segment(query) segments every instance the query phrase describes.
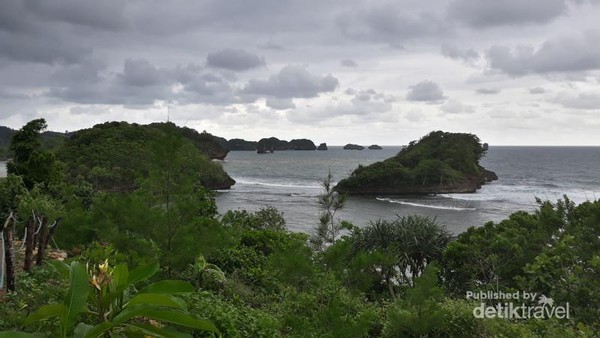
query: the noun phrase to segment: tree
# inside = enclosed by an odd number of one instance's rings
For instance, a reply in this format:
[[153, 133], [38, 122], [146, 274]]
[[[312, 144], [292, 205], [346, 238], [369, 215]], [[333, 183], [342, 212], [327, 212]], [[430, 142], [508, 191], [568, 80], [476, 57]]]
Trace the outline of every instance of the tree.
[[47, 185], [52, 177], [53, 167], [55, 160], [54, 155], [49, 152], [41, 150], [40, 133], [46, 129], [47, 125], [45, 119], [37, 119], [29, 122], [13, 135], [10, 146], [14, 158], [7, 165], [7, 173], [22, 176], [25, 184], [28, 189], [32, 189], [35, 184], [42, 184]]
[[399, 217], [392, 221], [380, 220], [370, 223], [367, 227], [355, 230], [353, 234], [353, 257], [360, 259], [367, 263], [362, 265], [362, 272], [378, 276], [378, 280], [386, 286], [392, 298], [396, 300], [397, 287], [402, 286], [412, 287], [416, 278], [422, 275], [428, 264], [434, 261], [440, 261], [444, 251], [452, 237], [436, 220], [428, 217], [415, 215], [404, 217]]
[[321, 211], [319, 219], [319, 223], [310, 238], [310, 241], [313, 247], [318, 250], [322, 250], [326, 247], [335, 243], [343, 229], [348, 228], [349, 223], [341, 222], [335, 217], [337, 212], [344, 207], [346, 200], [346, 195], [337, 193], [333, 187], [333, 177], [330, 170], [328, 175], [321, 183], [323, 190], [322, 194], [319, 195], [317, 201], [320, 207]]

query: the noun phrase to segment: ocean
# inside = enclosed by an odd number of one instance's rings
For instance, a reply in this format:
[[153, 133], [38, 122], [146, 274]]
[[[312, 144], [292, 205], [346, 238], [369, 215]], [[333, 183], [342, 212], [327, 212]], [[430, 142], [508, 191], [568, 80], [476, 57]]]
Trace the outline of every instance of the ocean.
[[[577, 203], [600, 198], [600, 147], [525, 147], [491, 146], [481, 163], [484, 167], [497, 173], [499, 180], [486, 184], [474, 194], [453, 194], [430, 196], [350, 196], [343, 210], [338, 213], [340, 219], [347, 220], [358, 226], [365, 226], [370, 220], [392, 219], [397, 216], [416, 214], [434, 217], [456, 235], [471, 226], [479, 226], [489, 221], [499, 222], [517, 210], [532, 211], [537, 207], [536, 199], [555, 201], [566, 195]], [[360, 164], [365, 165], [394, 156], [402, 147], [386, 147], [382, 150], [344, 150], [340, 147], [331, 147], [326, 151], [277, 151], [272, 154], [257, 154], [251, 151], [231, 151], [223, 163], [224, 169], [238, 182], [229, 190], [218, 191], [215, 198], [220, 213], [230, 210], [243, 209], [254, 211], [267, 206], [272, 206], [284, 213], [287, 226], [291, 231], [310, 232], [318, 222], [319, 211], [316, 199], [321, 192], [320, 181], [331, 171], [335, 181], [346, 177]], [[0, 162], [0, 178], [6, 175], [5, 163]]]
[[[487, 184], [474, 194], [452, 194], [432, 196], [351, 196], [342, 210], [338, 214], [340, 219], [347, 220], [358, 226], [363, 226], [373, 219], [392, 219], [397, 216], [416, 214], [434, 217], [456, 235], [471, 226], [479, 226], [489, 221], [500, 221], [518, 210], [533, 211], [537, 206], [536, 199], [555, 201], [566, 195], [577, 203], [600, 198], [600, 147], [525, 147], [491, 146], [481, 163], [484, 167], [497, 173], [500, 180]], [[344, 150], [340, 147], [331, 147], [326, 151], [277, 151], [272, 154], [258, 154], [248, 151], [233, 151], [228, 154], [223, 164], [224, 168], [237, 182], [231, 189], [217, 192], [216, 201], [220, 212], [238, 209], [256, 210], [270, 205], [283, 212], [288, 228], [293, 231], [308, 232], [317, 224], [319, 211], [316, 199], [322, 190], [319, 183], [331, 171], [335, 181], [344, 178], [360, 164], [365, 165], [396, 155], [401, 147], [386, 147], [382, 150]]]

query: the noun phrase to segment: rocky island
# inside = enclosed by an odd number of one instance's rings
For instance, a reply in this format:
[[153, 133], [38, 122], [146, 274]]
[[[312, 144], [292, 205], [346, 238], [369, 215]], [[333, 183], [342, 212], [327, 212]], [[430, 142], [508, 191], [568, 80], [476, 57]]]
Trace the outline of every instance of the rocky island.
[[211, 159], [224, 158], [229, 150], [223, 144], [224, 140], [207, 133], [201, 133], [189, 128], [179, 127], [172, 123], [156, 123], [145, 125], [123, 122], [107, 122], [88, 129], [83, 129], [70, 134], [56, 152], [57, 158], [66, 165], [66, 181], [76, 182], [82, 179], [92, 184], [95, 189], [107, 192], [130, 192], [139, 188], [139, 179], [149, 177], [157, 164], [164, 158], [170, 157], [177, 158], [180, 162], [169, 163], [181, 172], [201, 173], [198, 177], [198, 183], [209, 189], [228, 189], [236, 182], [224, 170], [220, 164], [212, 162]]
[[498, 179], [497, 175], [479, 165], [479, 161], [486, 152], [478, 137], [472, 134], [460, 133], [449, 133], [441, 131], [434, 131], [417, 141], [412, 141], [406, 146], [394, 157], [366, 166], [360, 166], [352, 172], [350, 176], [340, 181], [335, 188], [338, 192], [354, 195], [366, 194], [387, 195], [411, 195], [449, 193], [473, 193], [487, 182]]
[[366, 149], [362, 146], [355, 144], [347, 144], [342, 148], [345, 150], [363, 150]]
[[325, 143], [321, 143], [317, 148], [317, 150], [324, 151], [324, 150], [328, 150], [327, 144]]
[[369, 145], [368, 149], [373, 150], [380, 150], [384, 149], [380, 146], [375, 144], [370, 146]]
[[269, 138], [264, 138], [258, 141], [256, 148], [257, 153], [261, 154], [266, 153], [271, 153], [275, 151], [288, 150], [316, 150], [317, 148], [314, 143], [310, 140], [306, 139], [294, 139], [289, 142], [285, 140], [280, 140], [274, 136]]

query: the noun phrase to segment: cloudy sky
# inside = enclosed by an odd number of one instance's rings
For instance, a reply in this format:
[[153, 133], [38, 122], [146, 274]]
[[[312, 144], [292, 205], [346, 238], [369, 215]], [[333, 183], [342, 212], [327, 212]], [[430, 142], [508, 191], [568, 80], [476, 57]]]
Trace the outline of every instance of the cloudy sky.
[[314, 1], [296, 0], [164, 1], [2, 0], [0, 4], [0, 124], [16, 128], [32, 118], [45, 117], [53, 131], [75, 130], [113, 119], [142, 123], [166, 120], [168, 111], [173, 122], [224, 137], [254, 139], [271, 136], [287, 139], [305, 137], [319, 143], [404, 144], [432, 130], [471, 132], [492, 145], [600, 145], [600, 0], [405, 0], [401, 1], [357, 0]]

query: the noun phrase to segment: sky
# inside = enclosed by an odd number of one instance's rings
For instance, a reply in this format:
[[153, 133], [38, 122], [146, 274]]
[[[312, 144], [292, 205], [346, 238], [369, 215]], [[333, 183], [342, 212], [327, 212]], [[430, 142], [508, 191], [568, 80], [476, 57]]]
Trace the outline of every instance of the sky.
[[257, 139], [273, 136], [283, 139], [304, 138], [333, 145], [354, 144], [403, 145], [434, 130], [474, 133], [490, 145], [600, 145], [600, 0], [394, 0], [347, 0], [317, 1], [295, 0], [133, 1], [107, 0], [1, 0], [0, 5], [0, 125], [18, 128], [31, 119], [45, 117], [51, 131], [74, 131], [108, 121], [151, 122], [170, 121], [227, 138]]

